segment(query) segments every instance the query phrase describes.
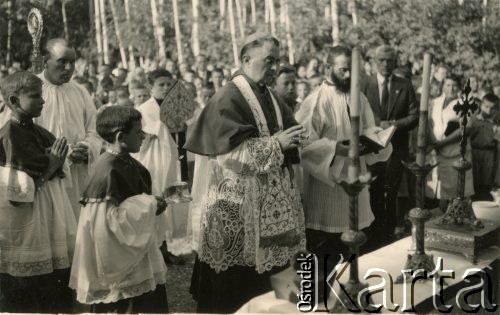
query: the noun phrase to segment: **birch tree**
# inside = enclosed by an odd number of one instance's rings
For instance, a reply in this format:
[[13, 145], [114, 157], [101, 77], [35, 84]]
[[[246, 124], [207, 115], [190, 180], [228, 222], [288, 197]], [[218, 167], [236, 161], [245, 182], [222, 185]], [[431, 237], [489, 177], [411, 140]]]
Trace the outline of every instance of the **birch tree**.
[[162, 22], [159, 15], [156, 0], [151, 0], [150, 3], [151, 3], [151, 7], [152, 19], [154, 31], [154, 35], [158, 44], [158, 56], [160, 60], [160, 62], [165, 63], [166, 59], [166, 48], [164, 38], [164, 30], [162, 26]]
[[[124, 0], [124, 4], [126, 17], [127, 25], [127, 26], [130, 30], [132, 26], [131, 24], [130, 7], [130, 5], [129, 0]], [[132, 45], [129, 44], [128, 46], [129, 60], [129, 68], [133, 70], [134, 68], [135, 70], [135, 61], [133, 49]]]
[[275, 12], [274, 1], [272, 0], [266, 0], [268, 1], [269, 13], [269, 20], [272, 34], [276, 34], [276, 17]]
[[240, 32], [240, 37], [243, 39], [245, 36], [244, 23], [243, 25], [242, 10], [240, 0], [234, 0], [235, 2], [237, 15]]
[[115, 0], [109, 0], [110, 7], [111, 9], [115, 32], [119, 48], [122, 63], [124, 68], [128, 70], [128, 66], [126, 53], [121, 34], [120, 29], [117, 12], [116, 5], [114, 1]]
[[101, 27], [100, 6], [100, 0], [94, 0], [94, 10], [95, 30], [97, 47], [98, 57], [98, 64], [100, 67], [103, 63], [103, 48], [102, 31]]
[[256, 7], [255, 0], [250, 0], [251, 12], [251, 20], [252, 26], [255, 26], [256, 24]]
[[228, 11], [230, 26], [231, 37], [233, 50], [233, 51], [234, 62], [237, 68], [240, 64], [238, 51], [237, 44], [236, 34], [234, 17], [233, 6], [233, 0], [228, 0]]
[[338, 3], [337, 0], [331, 0], [331, 12], [330, 17], [331, 15], [332, 28], [332, 32], [333, 46], [338, 45], [339, 41], [339, 32], [340, 34], [339, 27], [338, 7]]
[[192, 49], [194, 56], [198, 56], [200, 53], [199, 29], [199, 1], [197, 0], [192, 0], [192, 11], [193, 19], [191, 37], [191, 41]]
[[106, 15], [105, 4], [105, 0], [99, 0], [100, 10], [100, 15], [102, 30], [103, 53], [104, 55], [104, 63], [108, 64], [110, 63], [109, 48], [109, 44], [107, 26]]
[[289, 60], [289, 64], [293, 65], [295, 64], [294, 55], [294, 49], [292, 36], [291, 31], [290, 19], [289, 16], [290, 16], [289, 11], [288, 0], [283, 0], [284, 9], [285, 21], [285, 28], [287, 41]]
[[219, 4], [220, 28], [220, 32], [221, 34], [224, 32], [225, 26], [226, 6], [226, 1], [224, 0], [219, 0]]
[[181, 30], [180, 28], [179, 17], [178, 4], [177, 0], [172, 0], [173, 5], [174, 21], [175, 32], [177, 48], [178, 56], [178, 62], [179, 64], [183, 63], [182, 42]]

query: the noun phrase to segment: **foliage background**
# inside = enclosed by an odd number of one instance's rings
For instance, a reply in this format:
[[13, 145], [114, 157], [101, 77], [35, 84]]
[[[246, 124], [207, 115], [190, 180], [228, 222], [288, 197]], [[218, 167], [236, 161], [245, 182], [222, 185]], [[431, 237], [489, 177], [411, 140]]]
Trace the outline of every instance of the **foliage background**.
[[[359, 44], [368, 60], [373, 53], [373, 48], [382, 43], [393, 45], [398, 51], [401, 65], [413, 64], [417, 69], [424, 51], [433, 53], [436, 63], [442, 63], [456, 74], [468, 76], [475, 73], [481, 80], [487, 80], [500, 85], [499, 65], [500, 39], [500, 0], [490, 0], [485, 8], [480, 0], [356, 0], [356, 7], [359, 23], [354, 27], [352, 23], [350, 0], [338, 0], [341, 41], [350, 45]], [[313, 56], [320, 56], [325, 46], [331, 45], [331, 19], [324, 14], [331, 0], [288, 0], [296, 62], [305, 63]], [[226, 19], [224, 29], [220, 32], [219, 0], [200, 0], [200, 45], [211, 63], [233, 66], [229, 23]], [[154, 59], [157, 55], [157, 44], [154, 38], [151, 14], [150, 0], [130, 0], [132, 27], [127, 26], [122, 0], [117, 0], [119, 23], [125, 44], [134, 46], [134, 55]], [[7, 9], [9, 1], [14, 2], [12, 52], [14, 61], [20, 62], [23, 68], [29, 67], [29, 56], [31, 49], [31, 41], [26, 25], [26, 18], [31, 5], [30, 0], [0, 0], [0, 64], [5, 64], [8, 15]], [[70, 40], [82, 57], [92, 61], [96, 61], [96, 48], [91, 0], [66, 0]], [[64, 30], [61, 9], [61, 0], [45, 0], [42, 10], [44, 18], [44, 31], [42, 45], [47, 38], [62, 36]], [[192, 61], [190, 34], [191, 34], [192, 13], [191, 0], [178, 0], [180, 22], [183, 41], [183, 52], [188, 63]], [[176, 60], [175, 35], [171, 0], [159, 0], [163, 5], [162, 21], [165, 31], [167, 56]], [[257, 26], [252, 26], [250, 22], [250, 0], [240, 0], [247, 12], [246, 35], [256, 30], [269, 30], [269, 25], [264, 24], [264, 0], [256, 0]], [[119, 55], [111, 13], [108, 7], [108, 33], [113, 61], [119, 61]], [[277, 34], [283, 41], [283, 57], [287, 56], [285, 33], [279, 22], [280, 0], [274, 0], [276, 15]]]

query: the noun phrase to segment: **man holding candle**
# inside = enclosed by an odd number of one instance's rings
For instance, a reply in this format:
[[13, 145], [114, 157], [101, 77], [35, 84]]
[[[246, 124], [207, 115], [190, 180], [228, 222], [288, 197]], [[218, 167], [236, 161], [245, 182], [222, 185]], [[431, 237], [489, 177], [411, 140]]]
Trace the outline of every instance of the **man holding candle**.
[[195, 177], [206, 176], [206, 187], [198, 190], [203, 198], [201, 205], [202, 220], [200, 245], [193, 275], [191, 290], [198, 303], [197, 311], [203, 313], [233, 313], [250, 299], [271, 290], [270, 276], [288, 266], [291, 258], [305, 247], [304, 215], [299, 195], [293, 181], [292, 163], [298, 159], [297, 149], [300, 135], [305, 131], [295, 120], [290, 110], [276, 96], [269, 87], [276, 77], [279, 65], [279, 41], [270, 34], [256, 33], [247, 37], [240, 50], [241, 68], [233, 75], [232, 79], [212, 97], [188, 135], [186, 150], [204, 156], [206, 165], [197, 169], [206, 171], [195, 173]]
[[[345, 142], [351, 138], [351, 113], [359, 113], [361, 133], [381, 130], [375, 124], [373, 113], [365, 96], [361, 94], [359, 100], [359, 106], [351, 107], [350, 97], [351, 77], [351, 50], [343, 46], [337, 46], [330, 49], [327, 58], [325, 81], [304, 100], [295, 116], [298, 122], [306, 128], [310, 143], [302, 148], [301, 155], [301, 166], [303, 167], [304, 185], [303, 199], [306, 225], [308, 250], [316, 254], [322, 263], [324, 254], [334, 255], [333, 264], [337, 262], [341, 253], [345, 258], [350, 252], [340, 239], [341, 233], [349, 230], [349, 196], [341, 186], [340, 182], [347, 181], [349, 161], [348, 155], [349, 147]], [[368, 188], [366, 187], [359, 193], [359, 219], [358, 228], [362, 229], [368, 227], [374, 219], [370, 205]], [[368, 153], [360, 157], [360, 175], [367, 174], [367, 165], [388, 159], [392, 151], [391, 144], [377, 153]]]
[[395, 52], [390, 46], [382, 45], [377, 48], [375, 59], [377, 70], [377, 74], [367, 79], [363, 84], [361, 90], [366, 96], [371, 106], [375, 120], [376, 125], [384, 129], [395, 125], [396, 130], [391, 140], [393, 152], [389, 160], [383, 163], [378, 163], [370, 168], [372, 175], [377, 177], [370, 187], [371, 204], [375, 215], [375, 220], [371, 232], [378, 237], [377, 241], [385, 242], [392, 240], [396, 227], [402, 220], [402, 213], [397, 212], [397, 198], [404, 168], [402, 161], [407, 160], [409, 156], [409, 131], [416, 127], [418, 120], [418, 108], [414, 90], [410, 80], [396, 76], [393, 72], [397, 65]]

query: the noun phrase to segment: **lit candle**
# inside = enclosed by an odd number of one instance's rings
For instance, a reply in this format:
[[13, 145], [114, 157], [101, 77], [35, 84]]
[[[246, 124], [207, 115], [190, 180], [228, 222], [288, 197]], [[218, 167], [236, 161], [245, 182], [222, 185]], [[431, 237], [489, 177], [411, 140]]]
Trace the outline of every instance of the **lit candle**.
[[416, 163], [420, 166], [425, 166], [426, 144], [426, 138], [428, 122], [428, 117], [427, 113], [428, 109], [430, 86], [430, 79], [431, 59], [431, 55], [425, 52], [424, 57], [423, 73], [420, 106], [420, 112], [418, 132], [417, 141], [417, 148]]
[[351, 162], [348, 168], [348, 178], [350, 182], [358, 181], [359, 171], [359, 127], [360, 129], [359, 117], [360, 84], [360, 53], [359, 48], [355, 47], [352, 51], [351, 80], [350, 96], [349, 107], [351, 119], [351, 134], [349, 156]]

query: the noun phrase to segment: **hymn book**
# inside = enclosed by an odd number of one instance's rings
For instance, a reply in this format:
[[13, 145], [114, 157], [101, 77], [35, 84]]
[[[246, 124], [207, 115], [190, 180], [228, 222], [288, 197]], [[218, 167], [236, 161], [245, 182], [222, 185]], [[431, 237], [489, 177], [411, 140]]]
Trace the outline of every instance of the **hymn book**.
[[[390, 142], [393, 136], [396, 129], [395, 125], [385, 129], [376, 131], [366, 132], [359, 136], [359, 141], [360, 145], [364, 148], [360, 151], [360, 155], [364, 155], [370, 153], [376, 153], [382, 149], [386, 148]], [[351, 141], [345, 140], [343, 144], [347, 145]]]

